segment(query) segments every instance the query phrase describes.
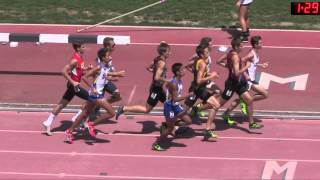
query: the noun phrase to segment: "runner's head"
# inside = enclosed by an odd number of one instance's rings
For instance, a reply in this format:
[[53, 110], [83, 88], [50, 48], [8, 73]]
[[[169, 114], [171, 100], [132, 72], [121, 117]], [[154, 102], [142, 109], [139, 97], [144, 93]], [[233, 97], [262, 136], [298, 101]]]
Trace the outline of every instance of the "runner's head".
[[177, 76], [181, 77], [185, 75], [184, 70], [184, 68], [182, 64], [180, 63], [174, 63], [172, 66], [172, 71], [174, 75], [174, 76], [179, 77]]
[[203, 37], [200, 41], [199, 45], [202, 44], [208, 44], [208, 46], [211, 46], [212, 44], [212, 38], [210, 37]]
[[83, 54], [84, 52], [85, 47], [83, 43], [79, 41], [76, 41], [72, 43], [73, 49], [78, 53]]
[[262, 47], [262, 40], [261, 36], [255, 36], [251, 37], [251, 41], [250, 39], [251, 44], [254, 49], [261, 49]]
[[159, 55], [162, 56], [166, 59], [169, 57], [170, 53], [170, 48], [169, 44], [168, 44], [165, 42], [161, 42], [158, 46], [157, 50]]
[[97, 55], [100, 60], [104, 63], [106, 64], [110, 61], [111, 57], [110, 59], [110, 55], [112, 51], [112, 49], [110, 48], [102, 48], [98, 51]]
[[210, 47], [208, 47], [208, 44], [202, 44], [198, 45], [196, 49], [196, 53], [198, 57], [205, 60], [208, 59], [208, 58], [210, 54]]
[[115, 43], [113, 38], [111, 37], [105, 37], [103, 41], [103, 44], [104, 48], [111, 48], [112, 51], [114, 49], [116, 44]]
[[233, 40], [232, 38], [231, 45], [233, 50], [237, 52], [240, 52], [243, 46], [242, 47], [241, 39], [239, 38], [234, 38]]

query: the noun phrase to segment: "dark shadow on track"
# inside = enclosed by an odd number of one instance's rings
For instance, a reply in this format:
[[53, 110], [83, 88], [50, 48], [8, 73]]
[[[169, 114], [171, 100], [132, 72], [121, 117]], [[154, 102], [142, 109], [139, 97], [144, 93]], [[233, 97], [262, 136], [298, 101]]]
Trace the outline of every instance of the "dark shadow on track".
[[[73, 141], [84, 140], [84, 142], [88, 145], [94, 145], [96, 143], [110, 143], [110, 141], [106, 139], [103, 139], [95, 137], [90, 136], [90, 135], [87, 129], [83, 131], [79, 131], [72, 137], [74, 137]], [[65, 141], [64, 142], [69, 144], [69, 142]]]
[[160, 131], [159, 127], [155, 126], [157, 125], [156, 122], [149, 120], [145, 121], [139, 121], [136, 123], [142, 124], [142, 128], [140, 132], [134, 131], [117, 131], [117, 130], [112, 133], [116, 134], [119, 133], [136, 134], [150, 134], [154, 132], [158, 132]]

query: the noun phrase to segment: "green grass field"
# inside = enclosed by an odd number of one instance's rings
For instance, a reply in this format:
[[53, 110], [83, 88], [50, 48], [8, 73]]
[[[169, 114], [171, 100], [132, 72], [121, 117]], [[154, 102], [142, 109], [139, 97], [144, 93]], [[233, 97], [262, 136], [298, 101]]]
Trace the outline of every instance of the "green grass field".
[[[158, 1], [158, 0], [0, 0], [0, 23], [30, 23], [53, 24], [94, 24]], [[126, 17], [107, 23], [114, 25], [146, 25], [169, 26], [211, 27], [233, 26], [238, 24], [237, 15], [237, 9], [235, 5], [235, 0], [167, 0], [165, 4], [160, 4]], [[320, 16], [292, 16], [290, 13], [290, 0], [255, 0], [250, 9], [251, 28], [270, 28], [293, 29], [313, 29], [320, 30]]]

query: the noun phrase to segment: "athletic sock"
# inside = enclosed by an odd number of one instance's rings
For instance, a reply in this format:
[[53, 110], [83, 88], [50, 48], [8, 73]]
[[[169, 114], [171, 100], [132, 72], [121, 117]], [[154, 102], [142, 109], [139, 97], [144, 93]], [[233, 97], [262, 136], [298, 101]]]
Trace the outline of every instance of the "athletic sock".
[[47, 120], [43, 122], [44, 125], [50, 127], [54, 120], [56, 116], [57, 115], [55, 115], [52, 113], [51, 112]]
[[81, 108], [72, 118], [72, 120], [71, 118], [72, 122], [75, 122], [76, 119], [82, 112]]

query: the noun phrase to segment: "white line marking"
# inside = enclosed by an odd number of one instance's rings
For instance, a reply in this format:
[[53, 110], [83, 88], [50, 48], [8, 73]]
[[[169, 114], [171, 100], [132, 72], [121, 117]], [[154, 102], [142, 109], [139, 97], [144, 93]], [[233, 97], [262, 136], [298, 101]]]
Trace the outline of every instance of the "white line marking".
[[52, 176], [61, 178], [64, 177], [71, 177], [86, 178], [90, 178], [97, 179], [95, 178], [108, 179], [141, 179], [166, 180], [212, 180], [212, 178], [208, 179], [200, 178], [182, 178], [164, 177], [152, 177], [134, 176], [121, 176], [103, 175], [92, 175], [74, 174], [60, 173], [56, 174], [50, 173], [41, 173], [35, 172], [37, 173], [16, 172], [1, 172], [0, 170], [0, 174], [5, 175], [18, 175], [37, 176]]
[[312, 159], [279, 159], [257, 158], [251, 158], [223, 157], [215, 156], [217, 157], [209, 156], [186, 156], [154, 155], [149, 155], [143, 154], [145, 155], [133, 154], [121, 154], [99, 153], [91, 153], [69, 152], [58, 152], [36, 151], [27, 151], [5, 150], [0, 150], [0, 153], [4, 153], [23, 154], [29, 154], [48, 155], [52, 155], [73, 156], [91, 156], [112, 157], [117, 157], [138, 158], [157, 158], [178, 159], [187, 159], [208, 160], [219, 160], [240, 161], [278, 161], [285, 162], [292, 161], [310, 163], [320, 163], [320, 160]]
[[[134, 26], [116, 25], [101, 25], [97, 27], [103, 27], [101, 28], [108, 27], [112, 27], [129, 28], [148, 29], [152, 28], [157, 29], [182, 29], [201, 30], [214, 30], [221, 31], [221, 28], [217, 28], [193, 27], [180, 27], [160, 26]], [[24, 26], [46, 26], [50, 27], [50, 26], [54, 27], [58, 26], [67, 27], [85, 27], [89, 25], [85, 25], [67, 24], [24, 24], [4, 23], [0, 23], [0, 25], [5, 25]], [[279, 31], [280, 32], [295, 32], [320, 33], [320, 31], [318, 30], [304, 30], [286, 29], [249, 29], [255, 31], [275, 32]]]
[[[260, 140], [279, 141], [296, 141], [315, 142], [320, 142], [320, 139], [299, 138], [272, 138], [264, 137], [266, 138], [252, 137], [247, 137], [229, 136], [222, 136], [224, 137], [219, 136], [219, 139], [223, 139], [240, 140]], [[144, 137], [158, 137], [158, 135], [156, 134], [138, 134], [120, 133], [116, 133], [104, 134], [100, 133], [99, 135], [108, 136], [125, 136]], [[28, 133], [39, 134], [45, 132], [43, 131], [38, 131], [20, 130], [0, 130], [0, 134], [1, 132], [10, 133]], [[60, 134], [64, 135], [64, 132], [54, 132], [54, 134]], [[203, 138], [203, 136], [194, 136], [197, 138]]]
[[134, 93], [135, 95], [136, 86], [135, 84], [132, 90], [128, 99], [127, 104], [130, 104], [133, 98]]
[[[303, 47], [287, 46], [268, 46], [264, 45], [263, 48], [276, 49], [295, 49], [312, 50], [320, 50], [320, 47]], [[130, 45], [141, 45], [156, 46], [160, 44], [158, 43], [130, 43]], [[190, 47], [188, 46], [194, 47], [198, 45], [199, 44], [187, 44], [173, 43], [169, 45], [176, 46], [185, 46]], [[229, 45], [223, 44], [219, 44], [217, 45], [213, 45], [213, 47], [225, 46], [229, 47]], [[251, 46], [245, 46], [243, 47], [251, 48]]]
[[[48, 106], [52, 109], [56, 104], [41, 104], [23, 103], [6, 103], [2, 102], [1, 104], [0, 102], [0, 107], [3, 106], [17, 106], [30, 107], [34, 106], [37, 107], [44, 106]], [[313, 111], [278, 111], [272, 110], [274, 111], [266, 110], [255, 110], [255, 112], [260, 113], [268, 112], [279, 113], [285, 113], [289, 114], [294, 113], [305, 113], [320, 114], [319, 112]], [[68, 105], [68, 107], [73, 107], [74, 109], [78, 109], [82, 106], [80, 105]], [[154, 109], [160, 110], [158, 109], [164, 109], [160, 107], [155, 107]], [[222, 112], [226, 110], [227, 109], [221, 108]], [[146, 115], [142, 115], [144, 116], [148, 115], [147, 113]], [[220, 45], [215, 45], [218, 46]], [[10, 112], [12, 111], [7, 111]]]

